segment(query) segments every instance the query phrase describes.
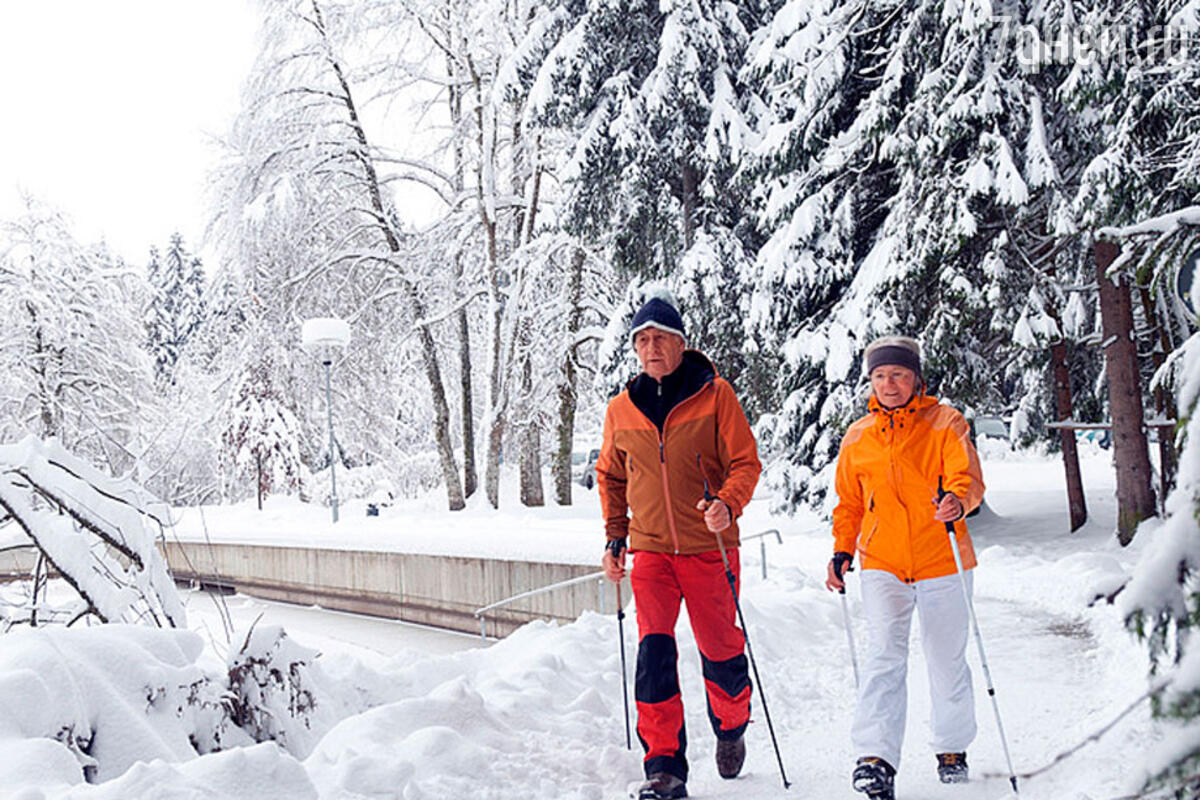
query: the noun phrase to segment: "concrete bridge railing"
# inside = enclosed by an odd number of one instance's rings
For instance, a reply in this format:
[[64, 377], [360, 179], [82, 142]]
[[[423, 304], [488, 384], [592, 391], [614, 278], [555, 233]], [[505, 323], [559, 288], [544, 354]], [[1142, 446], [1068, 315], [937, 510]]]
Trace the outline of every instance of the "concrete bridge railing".
[[[474, 610], [527, 591], [596, 572], [596, 565], [544, 563], [488, 558], [218, 543], [167, 542], [166, 555], [175, 579], [236, 589], [259, 597], [396, 619], [474, 633], [480, 630]], [[488, 614], [488, 634], [504, 636], [533, 619], [572, 621], [586, 610], [616, 613], [615, 593], [607, 581], [597, 579], [513, 602]]]

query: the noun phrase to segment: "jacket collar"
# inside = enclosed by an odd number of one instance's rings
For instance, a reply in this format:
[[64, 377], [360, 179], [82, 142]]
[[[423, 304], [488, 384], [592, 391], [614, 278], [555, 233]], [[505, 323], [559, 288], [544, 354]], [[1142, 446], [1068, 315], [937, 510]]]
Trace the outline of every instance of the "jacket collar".
[[[682, 387], [681, 399], [689, 397], [717, 377], [716, 368], [710, 360], [697, 350], [686, 349], [679, 367], [673, 372], [663, 378], [663, 384], [679, 383]], [[652, 392], [657, 391], [658, 382], [642, 371], [627, 383], [626, 387], [632, 395], [642, 392]]]
[[905, 415], [914, 414], [924, 409], [938, 404], [938, 398], [925, 394], [923, 390], [911, 398], [905, 405], [892, 409], [887, 409], [880, 404], [876, 397], [872, 394], [868, 403], [868, 408], [870, 412], [878, 417], [892, 417], [899, 414]]

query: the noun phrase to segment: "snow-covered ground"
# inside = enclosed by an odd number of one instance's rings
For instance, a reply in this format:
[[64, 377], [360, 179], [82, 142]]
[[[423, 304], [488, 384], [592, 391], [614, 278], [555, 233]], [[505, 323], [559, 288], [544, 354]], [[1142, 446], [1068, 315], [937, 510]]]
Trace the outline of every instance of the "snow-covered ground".
[[[124, 636], [125, 657], [85, 657], [58, 633], [9, 633], [0, 657], [0, 797], [33, 798], [404, 798], [568, 798], [616, 800], [640, 779], [640, 753], [626, 751], [616, 617], [589, 613], [570, 625], [529, 624], [503, 641], [476, 648], [472, 639], [415, 633], [390, 623], [263, 604], [236, 596], [227, 601], [237, 626], [258, 616], [287, 628], [296, 641], [320, 652], [318, 686], [329, 695], [327, 714], [314, 724], [311, 746], [287, 752], [268, 742], [195, 757], [177, 740], [178, 724], [136, 691], [150, 672], [171, 681], [223, 662], [221, 623], [210, 599], [195, 593], [188, 598], [188, 619], [201, 635], [142, 633]], [[988, 510], [971, 524], [981, 561], [976, 580], [976, 607], [1016, 770], [1034, 770], [1105, 724], [1147, 687], [1147, 658], [1109, 604], [1090, 601], [1115, 589], [1152, 532], [1144, 529], [1130, 549], [1120, 549], [1112, 533], [1115, 505], [1108, 453], [1088, 452], [1083, 465], [1091, 520], [1080, 532], [1069, 534], [1060, 460], [985, 449]], [[690, 794], [702, 798], [852, 798], [849, 730], [855, 692], [839, 601], [820, 585], [832, 544], [827, 527], [814, 517], [777, 518], [759, 500], [749, 506], [744, 531], [780, 528], [785, 542], [768, 544], [769, 577], [761, 579], [757, 544], [745, 548], [742, 604], [792, 790], [783, 790], [757, 688], [745, 771], [735, 782], [722, 781], [716, 774], [696, 649], [684, 616], [679, 627], [681, 682], [689, 727]], [[382, 522], [404, 520], [403, 537], [422, 549], [452, 528], [450, 550], [496, 551], [507, 541], [528, 553], [563, 553], [576, 560], [596, 556], [602, 536], [594, 493], [577, 488], [577, 506], [540, 512], [471, 510], [456, 517], [426, 508], [388, 508]], [[897, 787], [903, 800], [1004, 798], [1011, 795], [996, 726], [973, 648], [980, 735], [969, 751], [974, 780], [964, 787], [939, 785], [926, 741], [929, 707], [922, 655], [914, 629], [908, 730]], [[1139, 754], [1161, 735], [1144, 704], [1103, 737], [1063, 763], [1021, 783], [1022, 796], [1031, 800], [1108, 800], [1137, 787]], [[146, 759], [99, 785], [82, 784], [70, 752], [29, 734], [37, 701], [54, 706], [72, 702], [92, 715], [117, 715], [116, 730], [131, 742], [148, 741]], [[62, 674], [41, 685], [19, 669], [20, 652], [59, 647]], [[280, 510], [279, 530], [299, 541], [320, 541], [325, 522], [297, 526], [301, 508]], [[63, 698], [68, 687], [117, 693], [109, 699]], [[637, 642], [632, 613], [625, 630], [630, 677]], [[265, 535], [257, 513], [241, 508], [242, 529]], [[149, 716], [164, 743], [155, 744], [137, 715]], [[857, 622], [857, 581], [852, 574], [849, 599]], [[384, 546], [383, 525], [363, 536]]]

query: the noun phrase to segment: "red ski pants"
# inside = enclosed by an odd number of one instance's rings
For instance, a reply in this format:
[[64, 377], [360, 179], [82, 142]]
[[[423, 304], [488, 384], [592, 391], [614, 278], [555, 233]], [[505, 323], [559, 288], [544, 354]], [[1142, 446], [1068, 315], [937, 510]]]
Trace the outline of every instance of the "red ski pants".
[[[743, 632], [736, 625], [736, 608], [719, 550], [691, 555], [679, 555], [642, 551], [634, 552], [630, 579], [635, 600], [639, 637], [635, 691], [638, 712], [637, 733], [645, 751], [644, 766], [647, 776], [655, 772], [668, 772], [687, 780], [686, 735], [677, 666], [677, 650], [674, 635], [681, 600], [685, 600], [693, 632], [701, 657], [710, 723], [718, 739], [731, 740], [741, 737], [749, 720], [751, 691]], [[739, 581], [739, 550], [731, 549], [727, 554], [736, 585]]]

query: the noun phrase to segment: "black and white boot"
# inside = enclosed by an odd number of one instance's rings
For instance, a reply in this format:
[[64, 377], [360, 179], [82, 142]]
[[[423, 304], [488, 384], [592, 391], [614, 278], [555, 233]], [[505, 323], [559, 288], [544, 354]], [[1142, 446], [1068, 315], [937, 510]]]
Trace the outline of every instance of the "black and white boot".
[[649, 775], [647, 780], [638, 788], [637, 800], [674, 800], [687, 797], [687, 792], [685, 782], [675, 775], [665, 772], [659, 772]]
[[853, 774], [853, 788], [857, 791], [864, 793], [873, 800], [894, 800], [894, 783], [895, 769], [885, 760], [875, 757], [864, 757], [859, 759]]
[[937, 754], [937, 772], [941, 783], [966, 783], [969, 779], [968, 767], [965, 752]]

